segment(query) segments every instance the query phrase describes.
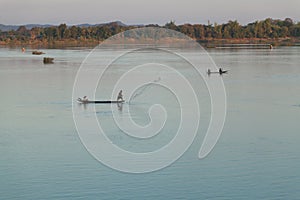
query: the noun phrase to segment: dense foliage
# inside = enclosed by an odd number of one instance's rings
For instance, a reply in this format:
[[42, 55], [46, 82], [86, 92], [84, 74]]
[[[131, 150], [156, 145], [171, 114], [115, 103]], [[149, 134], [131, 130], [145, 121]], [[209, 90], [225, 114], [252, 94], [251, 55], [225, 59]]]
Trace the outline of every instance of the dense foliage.
[[[230, 21], [224, 24], [212, 24], [208, 23], [208, 25], [198, 24], [190, 24], [176, 25], [174, 21], [169, 22], [162, 27], [178, 31], [198, 40], [207, 39], [232, 39], [255, 38], [273, 38], [300, 37], [300, 22], [294, 23], [292, 19], [288, 18], [284, 20], [276, 20], [269, 18], [264, 20], [242, 25], [237, 21]], [[123, 31], [138, 27], [144, 27], [142, 26], [123, 26], [116, 23], [111, 23], [103, 25], [85, 27], [73, 26], [68, 26], [65, 24], [61, 24], [58, 26], [47, 27], [45, 28], [35, 27], [28, 31], [25, 26], [20, 26], [18, 30], [4, 31], [0, 31], [0, 42], [4, 43], [8, 43], [16, 41], [24, 42], [25, 43], [29, 41], [44, 41], [48, 42], [70, 40], [78, 40], [83, 41], [87, 40], [94, 41], [101, 41], [108, 38], [113, 35]], [[145, 26], [147, 27], [151, 26], [160, 27], [159, 25], [151, 24]]]

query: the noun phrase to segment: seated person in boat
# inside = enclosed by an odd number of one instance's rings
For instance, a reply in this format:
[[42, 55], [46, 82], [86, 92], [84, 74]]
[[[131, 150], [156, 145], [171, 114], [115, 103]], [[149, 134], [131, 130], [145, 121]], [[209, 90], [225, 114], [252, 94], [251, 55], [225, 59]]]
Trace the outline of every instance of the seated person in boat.
[[122, 91], [121, 89], [118, 95], [117, 100], [118, 101], [123, 101], [123, 96]]
[[219, 68], [219, 73], [222, 74], [223, 72], [222, 68]]
[[87, 96], [84, 96], [82, 100], [83, 101], [87, 102], [88, 100]]
[[89, 101], [88, 100], [87, 96], [84, 96], [83, 99], [79, 98], [78, 97], [78, 101], [85, 102]]

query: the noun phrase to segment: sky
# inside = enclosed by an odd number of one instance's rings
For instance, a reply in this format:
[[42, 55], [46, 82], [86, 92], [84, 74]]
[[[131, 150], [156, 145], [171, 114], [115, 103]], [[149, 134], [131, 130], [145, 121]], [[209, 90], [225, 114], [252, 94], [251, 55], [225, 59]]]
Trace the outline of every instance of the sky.
[[296, 22], [300, 22], [300, 0], [254, 0], [250, 1], [240, 0], [54, 0], [0, 0], [0, 24], [12, 25], [33, 24], [58, 24], [65, 23], [69, 25], [85, 23], [95, 24], [116, 21], [121, 21], [126, 24], [130, 25], [143, 24], [156, 24], [163, 25], [172, 20], [177, 24], [191, 23], [192, 24], [199, 23], [204, 24], [217, 22], [222, 23], [232, 20], [238, 20], [241, 24], [245, 24], [270, 17], [276, 19], [292, 18]]

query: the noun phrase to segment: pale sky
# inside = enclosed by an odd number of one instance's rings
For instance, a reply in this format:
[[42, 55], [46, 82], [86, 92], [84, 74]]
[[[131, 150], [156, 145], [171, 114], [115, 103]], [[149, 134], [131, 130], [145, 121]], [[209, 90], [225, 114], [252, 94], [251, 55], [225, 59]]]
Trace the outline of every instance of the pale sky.
[[0, 0], [0, 24], [10, 24], [17, 25], [33, 23], [44, 24], [54, 24], [67, 23], [68, 25], [84, 23], [88, 23], [92, 24], [109, 22], [119, 20], [126, 24], [148, 24], [152, 23], [162, 25], [171, 20], [174, 20], [176, 24], [191, 23], [207, 23], [209, 19], [211, 23], [223, 23], [229, 20], [238, 20], [240, 23], [245, 24], [270, 17], [276, 19], [284, 19], [289, 17], [296, 21], [300, 21], [300, 0], [254, 0], [250, 1], [240, 0], [54, 0]]

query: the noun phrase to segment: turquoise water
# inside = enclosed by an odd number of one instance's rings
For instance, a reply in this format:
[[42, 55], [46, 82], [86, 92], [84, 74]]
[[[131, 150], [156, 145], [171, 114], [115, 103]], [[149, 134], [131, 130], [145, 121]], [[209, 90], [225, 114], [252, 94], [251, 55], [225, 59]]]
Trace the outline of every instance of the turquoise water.
[[[0, 199], [299, 199], [300, 173], [300, 137], [299, 133], [300, 127], [300, 47], [286, 47], [269, 50], [260, 49], [236, 50], [209, 50], [210, 54], [218, 66], [230, 69], [229, 74], [222, 76], [227, 94], [227, 117], [221, 138], [209, 156], [202, 160], [198, 160], [198, 154], [209, 117], [208, 108], [203, 108], [202, 125], [194, 142], [185, 154], [178, 160], [168, 167], [155, 172], [143, 174], [130, 174], [117, 171], [107, 167], [96, 160], [88, 153], [80, 140], [75, 127], [72, 115], [72, 89], [76, 74], [89, 49], [75, 49], [65, 50], [43, 49], [47, 56], [56, 58], [53, 65], [43, 65], [41, 56], [32, 56], [29, 50], [23, 55], [19, 49], [0, 48], [0, 90], [1, 94], [0, 121]], [[171, 122], [166, 125], [165, 134], [145, 144], [127, 139], [116, 129], [111, 127], [112, 112], [118, 112], [118, 107], [103, 106], [97, 107], [96, 114], [98, 118], [110, 132], [109, 138], [119, 145], [130, 150], [147, 151], [160, 146], [172, 138], [172, 131], [178, 127], [177, 119], [171, 117]], [[143, 114], [154, 97], [163, 102], [167, 99], [174, 101], [169, 93], [165, 93], [159, 88], [152, 87], [137, 98], [133, 105], [133, 115], [139, 123], [146, 123], [149, 119]], [[207, 95], [204, 91], [202, 106], [208, 104]], [[88, 115], [92, 111], [81, 106], [82, 110]], [[123, 115], [127, 114], [124, 108]]]

